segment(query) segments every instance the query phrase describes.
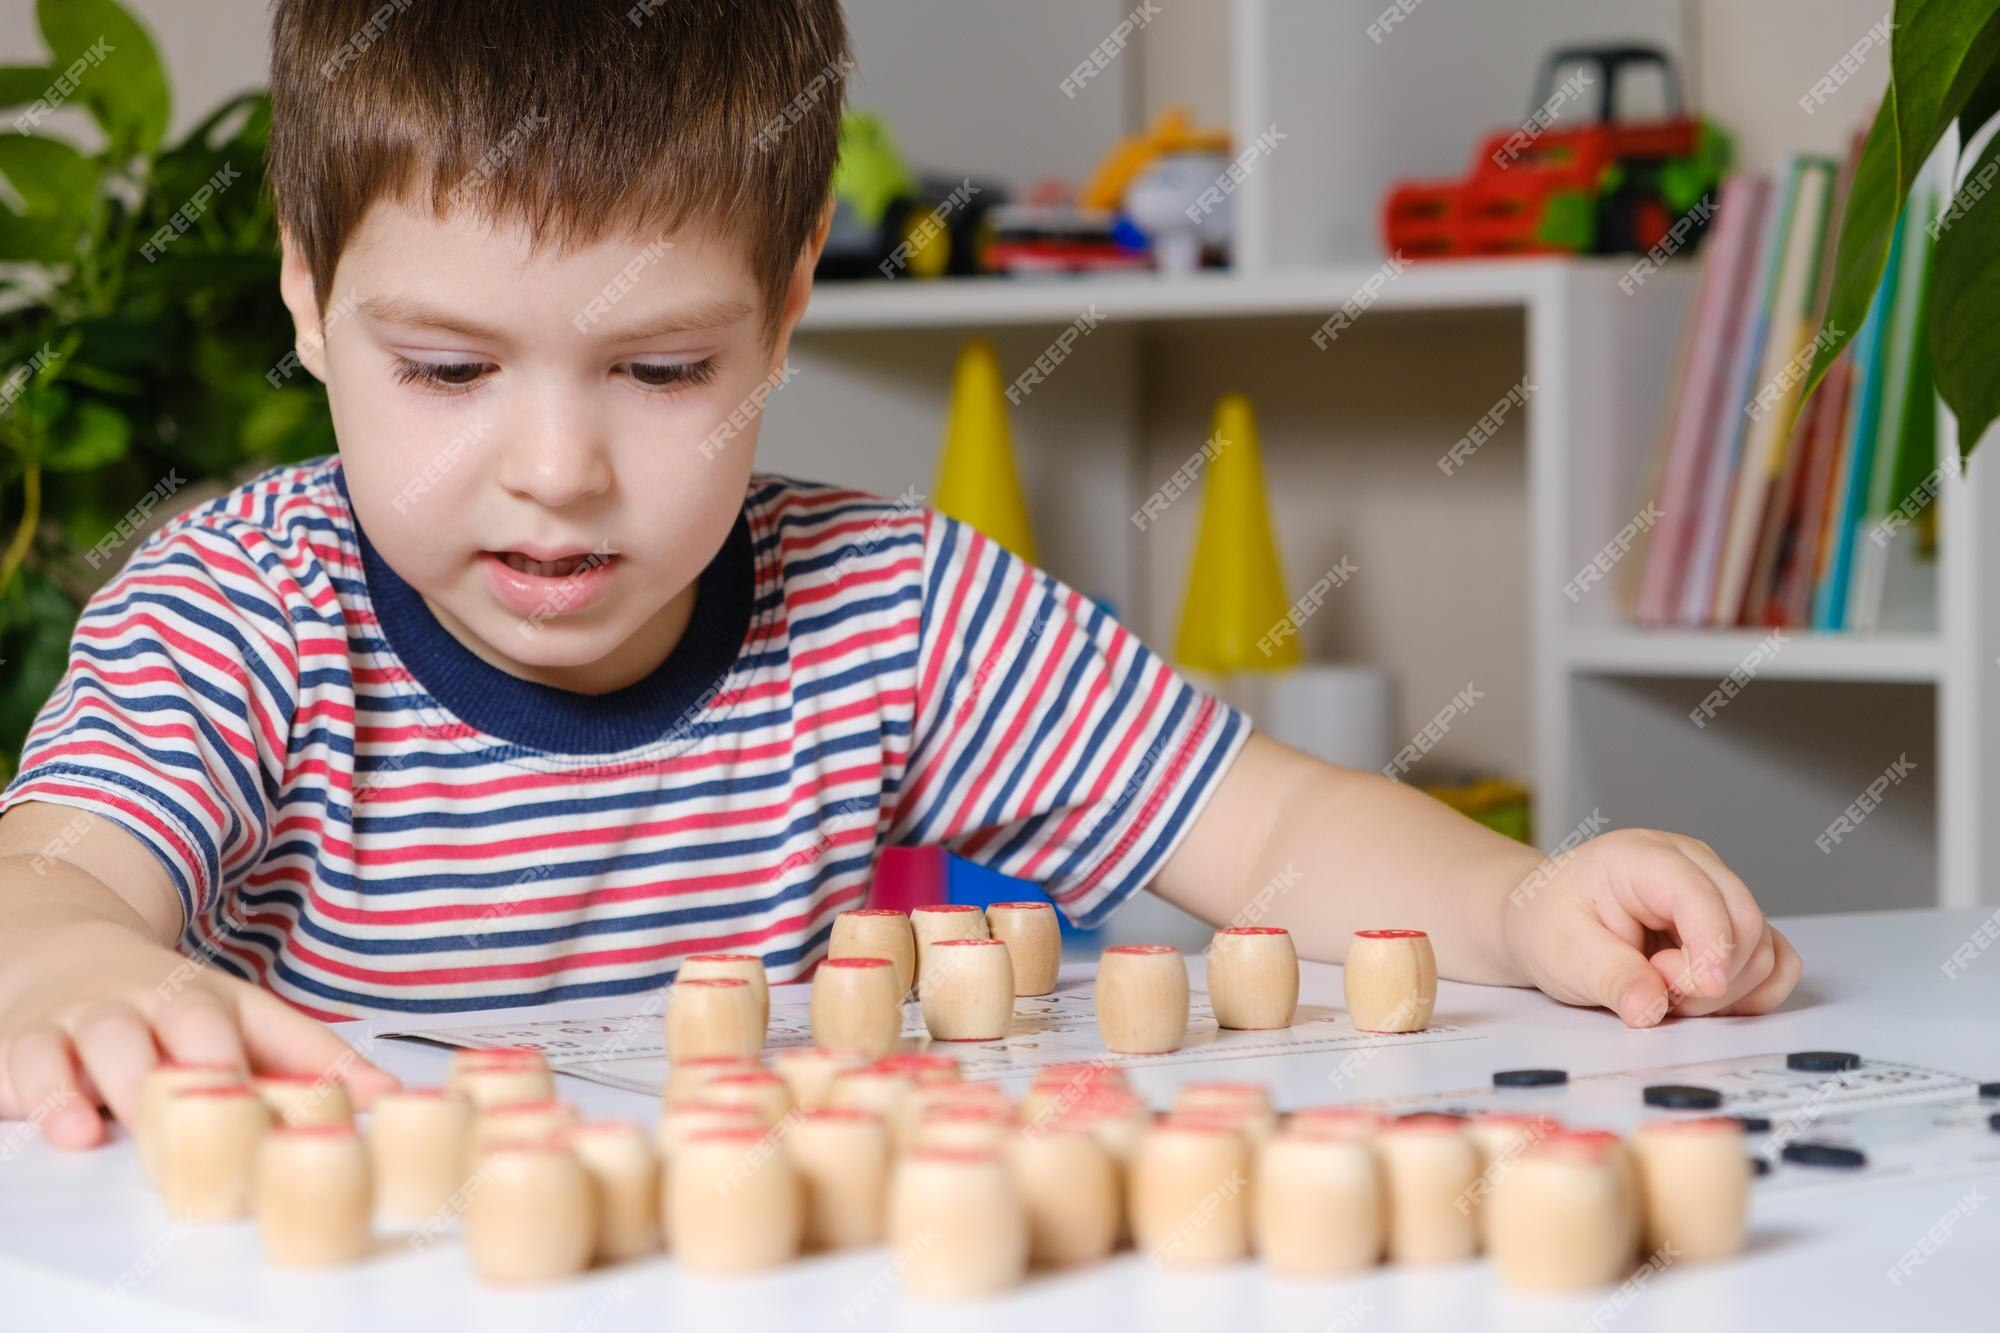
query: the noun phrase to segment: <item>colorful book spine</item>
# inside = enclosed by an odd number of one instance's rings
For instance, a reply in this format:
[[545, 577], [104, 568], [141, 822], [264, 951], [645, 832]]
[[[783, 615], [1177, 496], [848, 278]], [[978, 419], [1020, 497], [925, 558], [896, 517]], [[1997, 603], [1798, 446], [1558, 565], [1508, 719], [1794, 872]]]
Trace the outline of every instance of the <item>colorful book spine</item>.
[[1658, 491], [1661, 514], [1647, 556], [1635, 615], [1642, 625], [1672, 624], [1695, 530], [1700, 494], [1711, 454], [1717, 397], [1728, 380], [1729, 352], [1735, 345], [1754, 279], [1759, 231], [1772, 192], [1768, 178], [1744, 175], [1732, 178], [1723, 184], [1713, 231], [1704, 248], [1702, 274]]
[[1695, 532], [1682, 585], [1677, 621], [1692, 627], [1709, 623], [1716, 593], [1716, 574], [1747, 421], [1740, 406], [1751, 398], [1764, 347], [1799, 174], [1788, 168], [1781, 185], [1774, 186], [1752, 270], [1758, 275], [1752, 284], [1753, 302], [1739, 321], [1736, 340], [1728, 355], [1729, 371], [1712, 407], [1711, 426], [1713, 441], [1698, 504]]
[[1741, 622], [1762, 524], [1776, 504], [1773, 493], [1781, 487], [1794, 408], [1812, 359], [1814, 301], [1827, 208], [1837, 164], [1830, 159], [1797, 159], [1793, 166], [1795, 189], [1777, 273], [1763, 353], [1755, 385], [1740, 409], [1746, 418], [1742, 451], [1719, 566], [1710, 623], [1726, 626]]

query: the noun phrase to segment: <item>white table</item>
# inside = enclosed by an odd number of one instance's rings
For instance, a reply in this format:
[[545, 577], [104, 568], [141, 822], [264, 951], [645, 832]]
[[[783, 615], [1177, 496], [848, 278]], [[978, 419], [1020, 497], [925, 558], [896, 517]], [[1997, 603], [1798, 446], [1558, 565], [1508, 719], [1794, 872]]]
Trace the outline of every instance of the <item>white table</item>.
[[[1714, 1333], [1777, 1329], [1992, 1328], [2000, 1257], [2000, 1207], [1975, 1207], [1899, 1286], [1887, 1271], [1977, 1185], [1980, 1197], [2000, 1193], [2000, 1175], [1874, 1189], [1814, 1200], [1760, 1199], [1748, 1254], [1728, 1265], [1669, 1267], [1619, 1310], [1604, 1295], [1531, 1299], [1500, 1290], [1484, 1262], [1315, 1283], [1273, 1280], [1251, 1262], [1204, 1274], [1160, 1273], [1129, 1253], [1080, 1274], [1037, 1278], [1009, 1299], [977, 1307], [922, 1307], [900, 1299], [885, 1249], [808, 1259], [772, 1276], [727, 1280], [686, 1277], [667, 1258], [600, 1273], [553, 1289], [502, 1290], [479, 1285], [454, 1239], [418, 1254], [392, 1241], [366, 1266], [307, 1276], [266, 1269], [249, 1225], [177, 1229], [142, 1185], [129, 1142], [86, 1154], [59, 1154], [37, 1140], [0, 1167], [0, 1329], [357, 1330], [374, 1333], [733, 1329], [778, 1332], [804, 1328], [1005, 1329], [1010, 1333], [1116, 1329], [1519, 1330], [1602, 1328]], [[1632, 1033], [1606, 1013], [1567, 1008], [1532, 992], [1442, 984], [1438, 1018], [1482, 1031], [1486, 1039], [1381, 1049], [1335, 1093], [1327, 1082], [1334, 1055], [1137, 1069], [1132, 1082], [1158, 1101], [1183, 1080], [1223, 1076], [1269, 1080], [1284, 1106], [1482, 1085], [1496, 1068], [1558, 1064], [1574, 1075], [1803, 1048], [1835, 1048], [2000, 1079], [2000, 948], [1973, 958], [1953, 980], [1942, 967], [1989, 919], [1984, 910], [1803, 917], [1783, 924], [1806, 960], [1805, 981], [1781, 1013], [1754, 1019], [1700, 1019]], [[567, 1078], [561, 1091], [591, 1112], [651, 1121], [653, 1100]], [[383, 1041], [370, 1053], [412, 1083], [438, 1080], [442, 1052]], [[1339, 969], [1307, 965], [1306, 999], [1337, 1001]]]

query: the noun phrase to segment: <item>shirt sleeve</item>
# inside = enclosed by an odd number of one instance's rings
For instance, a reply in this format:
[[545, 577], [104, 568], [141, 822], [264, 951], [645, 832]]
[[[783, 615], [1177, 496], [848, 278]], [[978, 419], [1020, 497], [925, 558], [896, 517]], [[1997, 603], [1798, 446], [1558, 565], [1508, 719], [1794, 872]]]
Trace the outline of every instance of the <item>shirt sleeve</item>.
[[1074, 923], [1090, 928], [1157, 873], [1212, 795], [1251, 730], [1245, 715], [1190, 685], [1098, 605], [955, 519], [928, 515], [915, 722], [911, 749], [889, 834], [895, 843], [940, 844], [996, 870], [1039, 883]]
[[65, 673], [29, 731], [17, 775], [0, 796], [0, 811], [29, 800], [73, 807], [85, 816], [106, 818], [146, 843], [170, 874], [191, 923], [260, 860], [268, 844], [300, 682], [296, 641], [281, 597], [271, 588], [253, 551], [276, 563], [269, 541], [252, 528], [182, 522], [148, 538], [119, 573], [88, 600], [73, 631]]

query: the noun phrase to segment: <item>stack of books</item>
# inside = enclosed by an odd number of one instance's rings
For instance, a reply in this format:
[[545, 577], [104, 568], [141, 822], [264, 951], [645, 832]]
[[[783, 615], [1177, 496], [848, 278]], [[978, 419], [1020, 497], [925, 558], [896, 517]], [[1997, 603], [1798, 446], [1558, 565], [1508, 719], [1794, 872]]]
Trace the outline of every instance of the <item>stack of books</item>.
[[1847, 160], [1794, 156], [1775, 180], [1744, 174], [1724, 183], [1703, 257], [1703, 270], [1674, 406], [1662, 443], [1654, 492], [1660, 513], [1645, 560], [1636, 607], [1640, 624], [1663, 627], [1744, 626], [1870, 631], [1907, 587], [1919, 586], [1935, 549], [1936, 411], [1924, 329], [1933, 225], [1949, 187], [1942, 155], [1925, 169], [1897, 221], [1883, 280], [1862, 323], [1801, 412], [1798, 405], [1820, 344], [1842, 213], [1861, 147], [1858, 137]]

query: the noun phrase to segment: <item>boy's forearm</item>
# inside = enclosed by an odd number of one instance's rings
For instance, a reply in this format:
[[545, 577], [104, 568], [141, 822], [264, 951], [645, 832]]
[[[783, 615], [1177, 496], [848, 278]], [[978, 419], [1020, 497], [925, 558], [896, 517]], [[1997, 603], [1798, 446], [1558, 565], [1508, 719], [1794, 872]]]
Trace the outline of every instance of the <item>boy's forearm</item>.
[[1431, 934], [1442, 976], [1487, 984], [1530, 984], [1508, 949], [1501, 922], [1511, 891], [1540, 864], [1539, 853], [1483, 827], [1416, 789], [1377, 775], [1329, 765], [1254, 735], [1198, 822], [1153, 887], [1161, 896], [1217, 925], [1236, 920], [1283, 926], [1293, 933], [1302, 957], [1339, 963], [1355, 929], [1415, 928]]

